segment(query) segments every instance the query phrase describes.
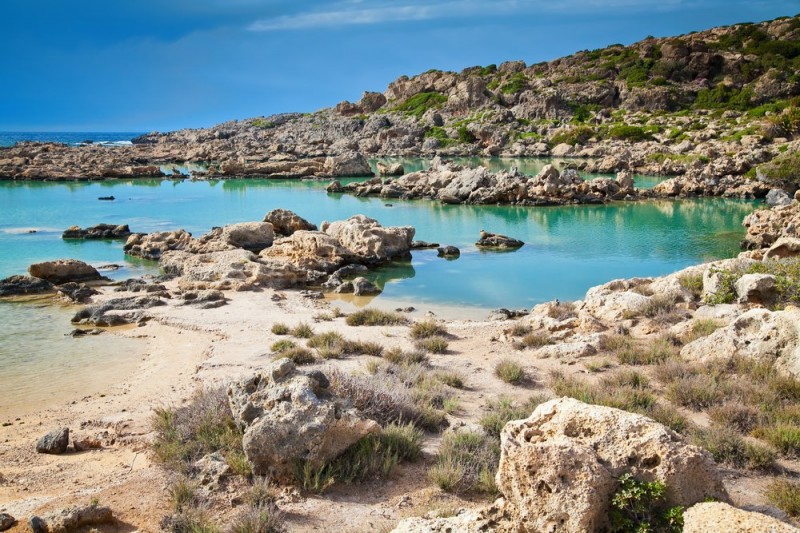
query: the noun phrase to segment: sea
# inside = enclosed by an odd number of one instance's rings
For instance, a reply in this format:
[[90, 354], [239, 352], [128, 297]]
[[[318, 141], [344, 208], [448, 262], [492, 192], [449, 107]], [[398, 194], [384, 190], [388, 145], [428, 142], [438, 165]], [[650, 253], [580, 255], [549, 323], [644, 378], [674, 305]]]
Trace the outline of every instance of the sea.
[[0, 147], [7, 147], [15, 145], [18, 142], [26, 141], [45, 142], [54, 142], [75, 145], [92, 143], [108, 145], [124, 145], [131, 144], [132, 139], [143, 134], [142, 132], [4, 132], [0, 131]]
[[[413, 306], [421, 310], [446, 307], [452, 315], [469, 317], [484, 316], [493, 308], [528, 308], [544, 301], [580, 299], [590, 287], [621, 278], [662, 275], [705, 261], [735, 256], [744, 231], [741, 222], [758, 204], [751, 201], [720, 199], [661, 200], [553, 207], [445, 205], [436, 201], [365, 198], [325, 192], [329, 180], [191, 180], [182, 175], [161, 179], [109, 180], [98, 182], [0, 182], [0, 278], [24, 273], [31, 262], [73, 257], [94, 264], [116, 279], [159, 274], [158, 264], [124, 255], [121, 241], [63, 241], [61, 231], [73, 225], [84, 227], [101, 223], [128, 224], [134, 233], [185, 229], [197, 237], [217, 226], [238, 222], [260, 220], [273, 208], [290, 209], [317, 225], [363, 213], [386, 225], [412, 225], [417, 239], [461, 248], [461, 256], [455, 260], [440, 259], [435, 250], [414, 250], [411, 257], [372, 271], [368, 276], [384, 290], [380, 296], [342, 305]], [[37, 385], [43, 377], [48, 386], [78, 394], [74, 387], [87, 367], [85, 358], [102, 363], [101, 368], [125, 368], [141, 356], [128, 340], [105, 334], [93, 339], [68, 337], [73, 309], [36, 303], [0, 302], [0, 321], [5, 327], [0, 339], [0, 415], [11, 402], [29, 403], [43, 393]], [[459, 162], [497, 169], [514, 167], [533, 175], [546, 164], [563, 162], [539, 159], [468, 158]], [[527, 243], [514, 252], [486, 252], [474, 246], [481, 230], [508, 235]], [[128, 143], [136, 134], [106, 134], [70, 133], [41, 137], [72, 144], [86, 141]], [[400, 159], [408, 171], [426, 167], [429, 161], [418, 159]], [[661, 177], [636, 176], [637, 187], [652, 187]], [[5, 135], [4, 139], [23, 140], [21, 134]], [[114, 195], [115, 201], [97, 200]]]

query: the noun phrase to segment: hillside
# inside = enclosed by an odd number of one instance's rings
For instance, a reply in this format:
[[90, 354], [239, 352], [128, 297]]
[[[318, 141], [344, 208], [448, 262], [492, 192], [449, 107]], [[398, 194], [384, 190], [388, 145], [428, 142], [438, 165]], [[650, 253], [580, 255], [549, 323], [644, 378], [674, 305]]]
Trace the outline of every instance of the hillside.
[[461, 73], [429, 71], [411, 78], [402, 75], [382, 93], [366, 93], [358, 103], [345, 102], [311, 114], [289, 114], [224, 123], [213, 128], [142, 136], [137, 143], [166, 146], [202, 144], [202, 149], [191, 152], [191, 158], [212, 161], [228, 155], [253, 160], [281, 155], [303, 157], [334, 154], [355, 150], [369, 156], [466, 155], [615, 157], [601, 166], [591, 163], [587, 170], [613, 171], [628, 167], [652, 174], [681, 174], [690, 168], [704, 166], [714, 158], [748, 151], [736, 161], [722, 164], [718, 174], [740, 174], [777, 154], [777, 147], [793, 139], [800, 127], [800, 74], [800, 16], [755, 24], [742, 24], [671, 38], [649, 38], [627, 47], [616, 45], [530, 66], [521, 61], [464, 69]]

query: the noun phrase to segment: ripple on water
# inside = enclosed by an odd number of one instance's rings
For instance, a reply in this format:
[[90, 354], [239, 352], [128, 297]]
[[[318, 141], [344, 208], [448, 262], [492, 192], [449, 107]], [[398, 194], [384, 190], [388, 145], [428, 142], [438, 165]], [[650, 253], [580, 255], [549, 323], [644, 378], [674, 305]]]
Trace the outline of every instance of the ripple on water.
[[0, 356], [0, 416], [22, 413], [108, 391], [112, 385], [120, 382], [133, 373], [144, 351], [143, 341], [105, 333], [97, 336], [71, 337], [67, 335], [73, 328], [70, 323], [75, 307], [52, 303], [50, 298], [21, 301], [0, 301]]

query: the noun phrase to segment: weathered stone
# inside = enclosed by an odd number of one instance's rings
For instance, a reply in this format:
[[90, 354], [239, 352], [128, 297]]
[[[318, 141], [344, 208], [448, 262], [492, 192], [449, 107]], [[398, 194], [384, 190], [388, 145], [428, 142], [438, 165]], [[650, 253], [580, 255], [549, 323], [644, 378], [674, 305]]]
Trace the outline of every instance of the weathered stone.
[[400, 163], [386, 163], [378, 162], [377, 165], [378, 174], [384, 176], [402, 176], [405, 171], [403, 165]]
[[370, 281], [363, 277], [358, 277], [352, 280], [353, 292], [355, 296], [373, 295], [381, 293], [383, 291], [380, 288]]
[[295, 213], [291, 211], [283, 209], [275, 209], [265, 215], [264, 221], [272, 224], [275, 234], [282, 236], [290, 236], [296, 232], [301, 230], [310, 231], [317, 231], [317, 226], [309, 222]]
[[623, 319], [631, 313], [636, 312], [650, 302], [650, 298], [633, 290], [640, 286], [650, 282], [649, 278], [633, 278], [629, 280], [614, 280], [608, 283], [594, 287], [588, 290], [581, 305], [580, 309], [603, 321], [612, 323]]
[[245, 454], [256, 475], [272, 474], [279, 478], [291, 477], [298, 460], [318, 466], [334, 458], [363, 437], [381, 430], [376, 422], [364, 419], [344, 400], [331, 395], [325, 386], [327, 380], [321, 380], [318, 375], [300, 373], [290, 359], [281, 359], [266, 367], [263, 371], [230, 386], [228, 390], [229, 401], [237, 424], [244, 432], [243, 443]]
[[58, 260], [42, 262], [33, 264], [29, 266], [28, 271], [31, 276], [49, 281], [52, 283], [57, 284], [72, 282], [96, 280], [102, 279], [102, 277], [96, 269], [85, 262], [73, 259], [62, 259]]
[[485, 519], [478, 513], [465, 510], [456, 516], [445, 518], [430, 518], [414, 517], [401, 520], [390, 533], [483, 533], [493, 530], [493, 525], [489, 520]]
[[769, 207], [784, 206], [792, 204], [792, 198], [784, 190], [780, 189], [771, 189], [766, 196], [766, 202]]
[[691, 361], [705, 361], [717, 359], [727, 359], [737, 356], [747, 357], [766, 363], [773, 364], [776, 370], [800, 377], [800, 309], [788, 306], [785, 310], [772, 312], [761, 308], [752, 309], [740, 315], [728, 326], [718, 329], [710, 335], [691, 342], [682, 348], [681, 355], [684, 359]]
[[15, 296], [33, 294], [40, 294], [54, 291], [54, 285], [46, 280], [38, 278], [26, 276], [20, 276], [16, 275], [0, 280], [0, 297]]
[[372, 176], [373, 173], [365, 157], [361, 154], [356, 152], [346, 154], [327, 157], [324, 163], [323, 171], [326, 175], [335, 176], [357, 177], [364, 176]]
[[746, 511], [721, 502], [702, 502], [694, 505], [685, 511], [683, 515], [684, 522], [683, 533], [735, 532], [740, 533], [799, 533], [800, 529], [761, 513]]
[[94, 437], [86, 436], [85, 437], [77, 438], [73, 437], [73, 447], [77, 452], [90, 450], [95, 449], [102, 449], [102, 443], [100, 439]]
[[737, 302], [741, 304], [754, 303], [765, 305], [771, 304], [777, 296], [777, 281], [775, 276], [767, 274], [744, 274], [735, 283], [735, 290], [738, 297]]
[[257, 253], [273, 244], [274, 236], [273, 225], [268, 222], [243, 222], [227, 225], [216, 229], [200, 238], [190, 247], [190, 251], [197, 253], [205, 253], [240, 248]]
[[57, 291], [73, 302], [77, 302], [82, 303], [87, 301], [90, 297], [99, 293], [100, 292], [84, 284], [80, 284], [73, 282], [68, 282], [57, 287]]
[[377, 221], [363, 215], [356, 215], [344, 221], [337, 221], [323, 226], [322, 230], [327, 234], [333, 237], [343, 246], [351, 251], [361, 263], [380, 263], [396, 257], [403, 256], [409, 253], [415, 232], [414, 228], [410, 226], [394, 227], [384, 227]]
[[218, 290], [200, 290], [198, 291], [186, 291], [181, 294], [184, 305], [189, 305], [201, 309], [211, 309], [223, 306], [227, 303], [224, 293]]
[[51, 431], [39, 439], [36, 444], [36, 450], [38, 453], [51, 454], [61, 454], [67, 451], [69, 440], [69, 428], [59, 428]]
[[71, 507], [58, 511], [53, 512], [41, 517], [34, 516], [30, 520], [30, 526], [34, 533], [68, 533], [79, 529], [86, 526], [92, 526], [111, 523], [113, 520], [112, 510], [108, 507], [96, 505], [89, 505], [80, 507]]
[[776, 259], [783, 259], [800, 255], [800, 238], [783, 237], [778, 239], [764, 254], [763, 259], [764, 261]]
[[658, 480], [666, 484], [665, 503], [670, 506], [681, 505], [688, 506], [711, 497], [725, 501], [728, 497], [710, 454], [697, 447], [685, 444], [677, 434], [646, 417], [607, 407], [588, 405], [570, 398], [563, 398], [541, 404], [528, 419], [509, 422], [501, 432], [501, 457], [497, 475], [497, 484], [507, 501], [512, 520], [523, 530], [576, 532], [597, 531], [608, 527], [611, 498], [617, 487], [617, 478], [629, 472], [634, 478], [649, 481]]
[[135, 256], [151, 260], [159, 260], [161, 256], [164, 252], [175, 250], [183, 250], [190, 246], [194, 241], [190, 233], [183, 230], [169, 232], [156, 232], [148, 234], [132, 234], [128, 239], [123, 247], [124, 252], [129, 255]]

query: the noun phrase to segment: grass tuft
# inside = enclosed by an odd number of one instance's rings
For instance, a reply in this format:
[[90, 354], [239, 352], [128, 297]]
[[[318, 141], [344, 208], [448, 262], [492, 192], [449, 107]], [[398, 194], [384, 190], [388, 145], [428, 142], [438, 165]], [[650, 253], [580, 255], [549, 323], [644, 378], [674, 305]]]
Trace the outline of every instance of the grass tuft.
[[289, 328], [286, 324], [282, 323], [274, 323], [271, 329], [271, 332], [276, 335], [285, 335], [289, 333]]
[[439, 450], [436, 464], [428, 471], [429, 479], [444, 491], [458, 493], [475, 492], [493, 495], [497, 494], [497, 488], [494, 482], [494, 478], [499, 460], [500, 448], [499, 442], [493, 438], [478, 431], [466, 431], [448, 432], [443, 436]]
[[768, 501], [792, 517], [800, 516], [800, 482], [784, 479], [776, 479], [767, 488], [766, 494]]
[[436, 336], [419, 339], [415, 343], [415, 347], [418, 349], [437, 354], [443, 354], [447, 352], [448, 346], [448, 341], [443, 337]]
[[290, 330], [291, 335], [297, 338], [301, 338], [308, 339], [312, 337], [314, 333], [312, 326], [304, 322], [302, 322]]
[[525, 379], [526, 375], [525, 371], [522, 365], [508, 358], [503, 358], [495, 365], [495, 375], [505, 382], [511, 384], [519, 384]]
[[347, 316], [346, 323], [351, 326], [377, 326], [402, 325], [407, 323], [407, 318], [398, 313], [392, 312], [388, 312], [375, 309], [364, 309], [355, 312]]
[[417, 322], [412, 325], [410, 329], [410, 335], [412, 339], [423, 339], [433, 337], [439, 337], [446, 336], [448, 333], [444, 326], [432, 320], [426, 320], [421, 322]]

